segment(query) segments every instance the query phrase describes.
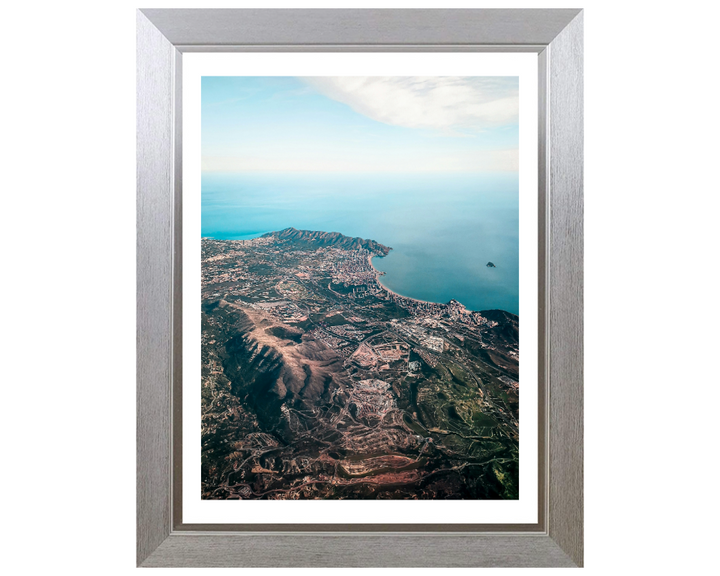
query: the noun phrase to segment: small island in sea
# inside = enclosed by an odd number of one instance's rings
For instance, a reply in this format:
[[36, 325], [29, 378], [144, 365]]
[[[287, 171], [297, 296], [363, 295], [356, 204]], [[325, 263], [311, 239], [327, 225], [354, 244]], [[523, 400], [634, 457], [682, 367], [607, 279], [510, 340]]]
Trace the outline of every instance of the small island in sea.
[[202, 240], [202, 499], [518, 499], [518, 316], [499, 310], [470, 311], [455, 299], [445, 303], [425, 302], [392, 292], [383, 285], [371, 259], [385, 257], [392, 249], [374, 241], [327, 232], [287, 229], [249, 240]]

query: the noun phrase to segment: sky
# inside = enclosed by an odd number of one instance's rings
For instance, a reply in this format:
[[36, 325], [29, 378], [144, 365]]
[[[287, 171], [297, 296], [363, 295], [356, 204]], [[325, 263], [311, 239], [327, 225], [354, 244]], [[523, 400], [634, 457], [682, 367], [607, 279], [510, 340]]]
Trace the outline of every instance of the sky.
[[338, 77], [202, 77], [202, 168], [203, 172], [491, 172], [518, 172], [518, 77]]

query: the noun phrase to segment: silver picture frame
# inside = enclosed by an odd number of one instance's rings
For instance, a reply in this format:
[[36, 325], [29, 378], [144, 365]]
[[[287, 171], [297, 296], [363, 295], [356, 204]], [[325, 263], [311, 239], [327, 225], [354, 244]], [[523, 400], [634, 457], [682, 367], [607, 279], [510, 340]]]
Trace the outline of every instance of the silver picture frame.
[[[150, 567], [578, 567], [583, 565], [583, 12], [578, 9], [415, 9], [301, 10], [227, 9], [140, 9], [137, 14], [137, 566]], [[539, 74], [539, 376], [539, 522], [531, 525], [436, 524], [410, 525], [194, 525], [183, 523], [181, 502], [182, 272], [182, 142], [181, 119], [182, 56], [188, 52], [252, 52], [301, 52], [305, 51], [528, 52], [537, 54]]]

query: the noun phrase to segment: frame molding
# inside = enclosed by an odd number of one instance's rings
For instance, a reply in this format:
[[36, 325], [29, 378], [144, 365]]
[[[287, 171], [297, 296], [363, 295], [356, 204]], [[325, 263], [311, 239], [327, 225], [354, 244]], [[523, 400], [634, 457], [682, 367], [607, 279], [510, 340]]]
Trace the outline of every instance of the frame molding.
[[[583, 50], [582, 11], [565, 9], [461, 10], [430, 10], [362, 9], [358, 10], [150, 9], [137, 11], [137, 566], [423, 567], [583, 566], [583, 365]], [[181, 119], [182, 53], [219, 51], [423, 51], [534, 52], [539, 57], [540, 121], [539, 132], [540, 284], [540, 372], [545, 385], [545, 402], [540, 401], [540, 437], [541, 511], [538, 525], [403, 526], [369, 525], [355, 527], [303, 526], [193, 526], [182, 523], [179, 473], [181, 466], [179, 443], [181, 400], [176, 391], [182, 382], [181, 343], [181, 209]]]

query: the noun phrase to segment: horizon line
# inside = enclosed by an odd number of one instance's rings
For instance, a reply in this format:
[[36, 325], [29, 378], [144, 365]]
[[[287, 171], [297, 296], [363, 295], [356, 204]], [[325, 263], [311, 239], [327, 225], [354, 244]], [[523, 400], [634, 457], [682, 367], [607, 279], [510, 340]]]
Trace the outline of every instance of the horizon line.
[[353, 169], [343, 170], [317, 170], [297, 169], [275, 170], [252, 169], [236, 170], [221, 170], [214, 169], [210, 170], [201, 170], [201, 174], [236, 174], [253, 173], [274, 174], [278, 173], [282, 174], [287, 173], [316, 173], [339, 174], [345, 173], [354, 174], [416, 174], [441, 173], [444, 174], [450, 173], [465, 174], [519, 174], [519, 170], [436, 170], [430, 169], [412, 170], [357, 170]]

